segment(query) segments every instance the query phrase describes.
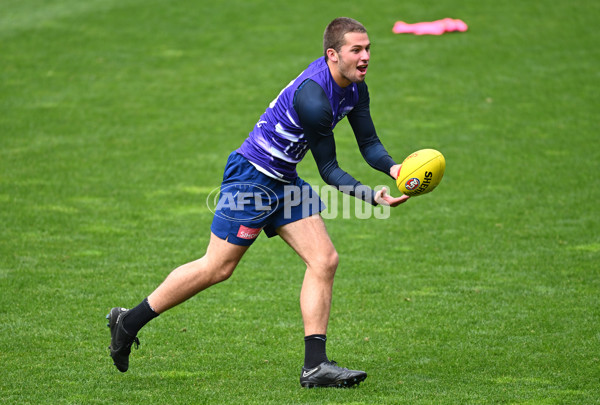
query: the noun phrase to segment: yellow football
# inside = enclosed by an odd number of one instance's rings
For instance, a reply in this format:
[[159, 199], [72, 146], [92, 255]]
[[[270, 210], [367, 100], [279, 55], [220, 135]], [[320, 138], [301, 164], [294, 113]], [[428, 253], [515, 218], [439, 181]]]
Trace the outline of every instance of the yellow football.
[[403, 161], [401, 169], [396, 181], [398, 189], [403, 193], [410, 196], [417, 196], [431, 192], [438, 186], [441, 181], [444, 174], [446, 164], [444, 156], [438, 151], [433, 149], [422, 149], [411, 154]]

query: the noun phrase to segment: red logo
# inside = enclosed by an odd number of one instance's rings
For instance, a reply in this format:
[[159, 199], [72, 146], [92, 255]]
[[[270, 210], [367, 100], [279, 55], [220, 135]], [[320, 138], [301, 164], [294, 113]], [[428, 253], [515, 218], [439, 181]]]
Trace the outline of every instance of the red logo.
[[410, 178], [405, 184], [405, 188], [410, 191], [414, 190], [418, 188], [420, 184], [420, 180], [417, 178]]
[[248, 239], [249, 240], [257, 238], [260, 233], [262, 229], [263, 228], [250, 228], [242, 225], [241, 224], [237, 234], [237, 237], [244, 239]]

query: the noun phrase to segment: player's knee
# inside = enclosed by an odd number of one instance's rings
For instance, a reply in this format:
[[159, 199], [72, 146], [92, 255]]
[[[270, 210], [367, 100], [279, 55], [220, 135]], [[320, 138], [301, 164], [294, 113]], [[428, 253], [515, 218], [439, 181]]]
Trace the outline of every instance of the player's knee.
[[233, 272], [233, 271], [227, 268], [222, 268], [224, 269], [220, 269], [213, 275], [213, 280], [215, 284], [218, 283], [225, 281], [230, 278]]
[[216, 266], [215, 267], [212, 273], [212, 280], [213, 284], [219, 283], [229, 279], [232, 275], [235, 269], [238, 262], [236, 261], [225, 261]]
[[338, 252], [334, 249], [331, 253], [329, 257], [329, 267], [334, 274], [339, 264], [339, 257]]
[[311, 267], [319, 269], [322, 275], [322, 277], [332, 279], [334, 276], [338, 266], [339, 260], [339, 256], [336, 250], [332, 249], [332, 250], [327, 252], [323, 254], [317, 259], [315, 261]]

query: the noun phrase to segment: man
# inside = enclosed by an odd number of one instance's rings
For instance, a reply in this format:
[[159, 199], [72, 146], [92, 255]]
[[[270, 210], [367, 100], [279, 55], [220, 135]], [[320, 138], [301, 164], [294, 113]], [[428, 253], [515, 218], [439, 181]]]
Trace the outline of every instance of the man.
[[[359, 182], [339, 167], [336, 157], [333, 127], [347, 115], [363, 157], [374, 168], [396, 178], [400, 168], [387, 153], [378, 138], [370, 115], [368, 89], [364, 82], [370, 59], [370, 44], [366, 29], [358, 22], [349, 18], [337, 18], [328, 25], [324, 34], [324, 56], [315, 61], [283, 90], [269, 106], [240, 148], [231, 154], [226, 165], [220, 196], [211, 228], [210, 241], [204, 257], [173, 270], [159, 287], [133, 309], [113, 308], [107, 316], [111, 333], [110, 353], [116, 366], [121, 372], [127, 371], [132, 343], [140, 344], [136, 333], [150, 320], [207, 288], [230, 277], [245, 252], [263, 230], [270, 237], [278, 235], [303, 259], [307, 267], [300, 295], [300, 302], [305, 334], [305, 358], [300, 379], [302, 387], [346, 387], [358, 384], [366, 378], [367, 373], [339, 367], [327, 358], [325, 347], [334, 276], [338, 263], [338, 256], [319, 214], [324, 208], [316, 193], [296, 174], [296, 166], [310, 148], [324, 182], [369, 203], [397, 206], [407, 200], [409, 196], [391, 197], [385, 188], [377, 192]], [[241, 196], [256, 193], [256, 188], [269, 191], [255, 205], [248, 204], [249, 200], [240, 200]], [[291, 204], [290, 189], [303, 191], [294, 197]]]

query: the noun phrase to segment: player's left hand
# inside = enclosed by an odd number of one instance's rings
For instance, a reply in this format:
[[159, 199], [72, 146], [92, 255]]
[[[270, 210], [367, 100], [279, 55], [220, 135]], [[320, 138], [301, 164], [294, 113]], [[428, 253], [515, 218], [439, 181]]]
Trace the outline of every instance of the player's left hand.
[[390, 168], [390, 176], [394, 178], [395, 179], [397, 179], [400, 172], [400, 171], [402, 164], [396, 164]]
[[388, 206], [395, 207], [407, 201], [411, 197], [405, 194], [400, 197], [393, 197], [388, 194], [388, 190], [384, 187], [376, 193], [375, 198], [375, 202], [379, 204]]

